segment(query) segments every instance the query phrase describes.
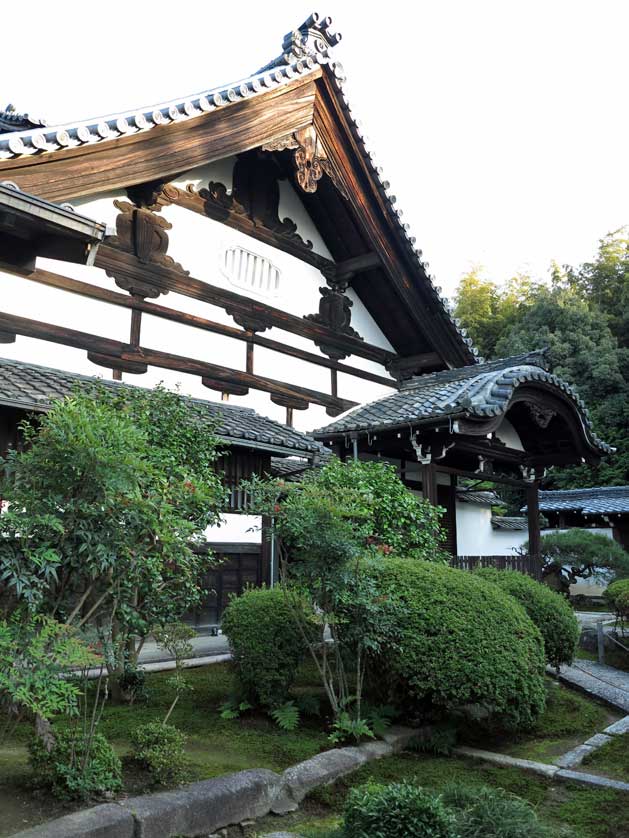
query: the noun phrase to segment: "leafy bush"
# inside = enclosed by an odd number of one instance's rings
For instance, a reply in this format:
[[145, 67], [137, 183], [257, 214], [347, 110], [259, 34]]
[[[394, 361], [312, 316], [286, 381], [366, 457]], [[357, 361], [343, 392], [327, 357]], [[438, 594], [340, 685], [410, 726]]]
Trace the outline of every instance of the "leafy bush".
[[629, 620], [629, 579], [619, 579], [610, 584], [604, 593], [604, 597], [608, 601], [615, 612], [618, 620], [624, 625], [625, 621]]
[[482, 578], [498, 585], [501, 589], [515, 598], [524, 608], [528, 615], [541, 632], [543, 638], [547, 662], [555, 667], [572, 662], [580, 634], [580, 625], [568, 601], [559, 594], [548, 587], [517, 571], [483, 568], [475, 572]]
[[545, 707], [544, 671], [545, 663], [542, 637], [522, 607], [496, 586], [472, 574], [434, 563], [392, 559], [371, 562], [371, 572], [376, 575], [380, 596], [398, 600], [402, 604], [396, 642], [387, 642], [370, 659], [370, 680], [372, 684], [387, 686], [391, 700], [423, 715], [438, 716], [458, 710], [482, 719], [497, 721], [503, 728], [528, 728]]
[[33, 738], [29, 744], [29, 763], [34, 773], [34, 784], [48, 788], [59, 798], [83, 799], [119, 791], [122, 785], [122, 771], [120, 761], [112, 747], [103, 735], [97, 732], [90, 737], [83, 736], [83, 730], [70, 729], [55, 732], [55, 743], [50, 753], [41, 738]]
[[552, 833], [538, 820], [535, 812], [529, 803], [501, 789], [467, 787], [453, 784], [445, 787], [442, 796], [443, 803], [455, 812], [458, 838], [551, 838]]
[[369, 784], [352, 790], [348, 796], [345, 807], [343, 835], [347, 838], [423, 838], [455, 838], [454, 819], [444, 806], [439, 798], [428, 793], [420, 787], [407, 782], [386, 785]]
[[245, 698], [254, 704], [268, 708], [275, 708], [286, 703], [289, 690], [294, 681], [299, 666], [306, 652], [306, 644], [298, 628], [293, 608], [307, 607], [291, 596], [290, 601], [282, 589], [278, 587], [272, 589], [260, 588], [247, 590], [241, 596], [232, 598], [223, 615], [222, 630], [228, 637], [239, 684]]
[[186, 739], [185, 735], [174, 726], [160, 722], [150, 722], [135, 729], [132, 734], [132, 743], [134, 747], [134, 757], [141, 764], [147, 768], [155, 782], [162, 785], [180, 782], [186, 777], [186, 760], [184, 750]]

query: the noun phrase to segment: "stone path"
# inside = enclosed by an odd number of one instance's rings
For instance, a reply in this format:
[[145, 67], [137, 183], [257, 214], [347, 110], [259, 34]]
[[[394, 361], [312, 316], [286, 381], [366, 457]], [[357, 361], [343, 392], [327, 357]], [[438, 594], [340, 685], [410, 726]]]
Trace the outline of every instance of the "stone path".
[[629, 673], [594, 661], [578, 659], [570, 666], [562, 666], [559, 673], [558, 678], [572, 686], [578, 688], [592, 697], [602, 700], [620, 709], [624, 712], [629, 713]]

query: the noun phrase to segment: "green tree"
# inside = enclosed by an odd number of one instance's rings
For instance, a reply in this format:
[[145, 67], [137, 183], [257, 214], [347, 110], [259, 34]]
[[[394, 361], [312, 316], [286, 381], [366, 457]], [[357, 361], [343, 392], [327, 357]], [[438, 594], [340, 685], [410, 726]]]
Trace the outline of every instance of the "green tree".
[[521, 307], [518, 318], [496, 343], [496, 357], [504, 357], [546, 346], [551, 367], [556, 374], [573, 385], [589, 407], [597, 433], [609, 443], [618, 448], [618, 453], [594, 468], [585, 465], [553, 471], [547, 485], [559, 488], [574, 486], [623, 484], [629, 481], [629, 452], [625, 443], [629, 438], [629, 387], [622, 370], [622, 353], [608, 323], [607, 315], [583, 299], [578, 289], [555, 281], [552, 287], [541, 286], [536, 289], [534, 297]]
[[25, 448], [11, 451], [4, 462], [5, 476], [2, 494], [9, 506], [0, 519], [0, 579], [32, 613], [45, 613], [75, 627], [95, 626], [103, 642], [108, 670], [119, 678], [128, 663], [134, 664], [145, 637], [157, 626], [176, 621], [200, 596], [199, 578], [212, 560], [194, 549], [203, 539], [204, 529], [218, 521], [223, 499], [222, 485], [214, 467], [218, 444], [211, 430], [180, 396], [163, 390], [98, 389], [60, 401], [37, 423], [24, 423]]
[[629, 349], [629, 227], [623, 227], [606, 235], [600, 240], [596, 258], [591, 262], [586, 262], [576, 269], [566, 268], [567, 280], [579, 289], [584, 298], [588, 299], [609, 317], [609, 324], [621, 347]]

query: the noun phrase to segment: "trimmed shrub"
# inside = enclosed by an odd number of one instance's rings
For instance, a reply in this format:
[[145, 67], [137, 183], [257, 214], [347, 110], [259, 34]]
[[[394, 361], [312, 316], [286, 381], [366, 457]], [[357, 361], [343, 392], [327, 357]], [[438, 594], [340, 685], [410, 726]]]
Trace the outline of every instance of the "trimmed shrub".
[[268, 708], [275, 708], [285, 703], [299, 667], [308, 649], [298, 628], [292, 608], [301, 607], [295, 597], [291, 596], [290, 601], [281, 587], [269, 588], [251, 588], [238, 597], [233, 597], [223, 615], [222, 629], [228, 638], [239, 684], [243, 694], [252, 704]]
[[349, 794], [346, 802], [344, 814], [344, 838], [410, 838], [455, 838], [454, 818], [446, 809], [439, 798], [408, 782], [402, 782], [388, 785], [370, 784], [353, 789]]
[[458, 710], [479, 720], [496, 722], [505, 729], [528, 728], [545, 708], [544, 668], [545, 664], [543, 640], [539, 631], [519, 604], [495, 585], [467, 572], [430, 562], [390, 559], [371, 562], [381, 595], [397, 599], [402, 606], [400, 623], [395, 642], [388, 640], [370, 662], [371, 684], [387, 686], [390, 701], [428, 717], [439, 717]]
[[528, 615], [540, 631], [543, 639], [547, 663], [558, 668], [562, 664], [572, 663], [580, 635], [580, 625], [569, 603], [566, 598], [530, 577], [513, 570], [500, 570], [493, 568], [481, 568], [475, 572], [480, 577], [497, 585], [504, 591], [514, 597], [524, 608]]
[[455, 812], [458, 838], [552, 838], [552, 832], [540, 823], [534, 810], [529, 803], [501, 789], [467, 787], [453, 784], [443, 789], [442, 802]]
[[40, 738], [33, 738], [29, 744], [29, 762], [34, 774], [34, 784], [50, 789], [54, 795], [61, 798], [82, 799], [119, 791], [122, 786], [122, 770], [120, 761], [112, 747], [103, 735], [96, 731], [88, 744], [82, 731], [70, 730], [55, 731], [55, 744], [50, 753]]
[[134, 729], [131, 738], [134, 749], [134, 758], [147, 769], [156, 783], [163, 785], [180, 782], [185, 778], [187, 765], [184, 750], [186, 736], [174, 726], [160, 722], [151, 722]]
[[629, 579], [620, 579], [611, 583], [605, 591], [604, 596], [606, 600], [614, 610], [618, 619], [624, 621], [629, 619]]

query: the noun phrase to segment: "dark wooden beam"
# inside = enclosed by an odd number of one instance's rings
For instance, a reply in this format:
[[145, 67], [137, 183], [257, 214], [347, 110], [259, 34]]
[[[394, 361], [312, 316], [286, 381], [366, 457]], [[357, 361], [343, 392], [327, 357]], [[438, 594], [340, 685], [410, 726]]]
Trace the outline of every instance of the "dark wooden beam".
[[324, 393], [273, 379], [259, 376], [198, 360], [143, 347], [137, 347], [107, 338], [5, 313], [0, 313], [0, 330], [48, 341], [131, 362], [142, 363], [161, 368], [209, 378], [219, 382], [240, 385], [267, 392], [275, 396], [319, 404], [335, 415], [356, 406], [356, 402], [330, 396]]
[[149, 284], [162, 292], [171, 291], [223, 308], [233, 317], [263, 324], [265, 329], [275, 327], [315, 341], [319, 341], [339, 348], [347, 354], [360, 356], [384, 365], [395, 358], [395, 354], [352, 336], [344, 335], [320, 323], [296, 316], [224, 288], [215, 286], [166, 267], [146, 266], [133, 255], [107, 245], [102, 245], [97, 254], [95, 264], [109, 272], [127, 276], [134, 281]]
[[502, 475], [490, 474], [481, 474], [470, 470], [466, 470], [447, 466], [436, 463], [435, 465], [436, 471], [441, 473], [458, 476], [474, 480], [506, 485], [522, 488], [526, 488], [530, 485], [527, 481]]
[[311, 123], [316, 92], [315, 78], [320, 70], [254, 97], [223, 106], [196, 118], [156, 127], [101, 143], [85, 144], [48, 155], [36, 155], [0, 161], [0, 180], [13, 180], [21, 189], [52, 201], [61, 201], [161, 179], [262, 145]]
[[154, 303], [145, 301], [138, 297], [132, 297], [126, 294], [107, 289], [38, 268], [27, 274], [14, 270], [9, 272], [24, 279], [110, 304], [143, 312], [161, 318], [242, 341], [246, 341], [307, 362], [382, 385], [395, 388], [397, 383], [389, 378], [365, 371], [289, 345], [257, 334], [249, 333], [244, 330]]
[[334, 273], [337, 278], [349, 277], [359, 272], [380, 266], [381, 262], [377, 253], [370, 252], [365, 254], [349, 258], [341, 262], [337, 262], [334, 267]]

